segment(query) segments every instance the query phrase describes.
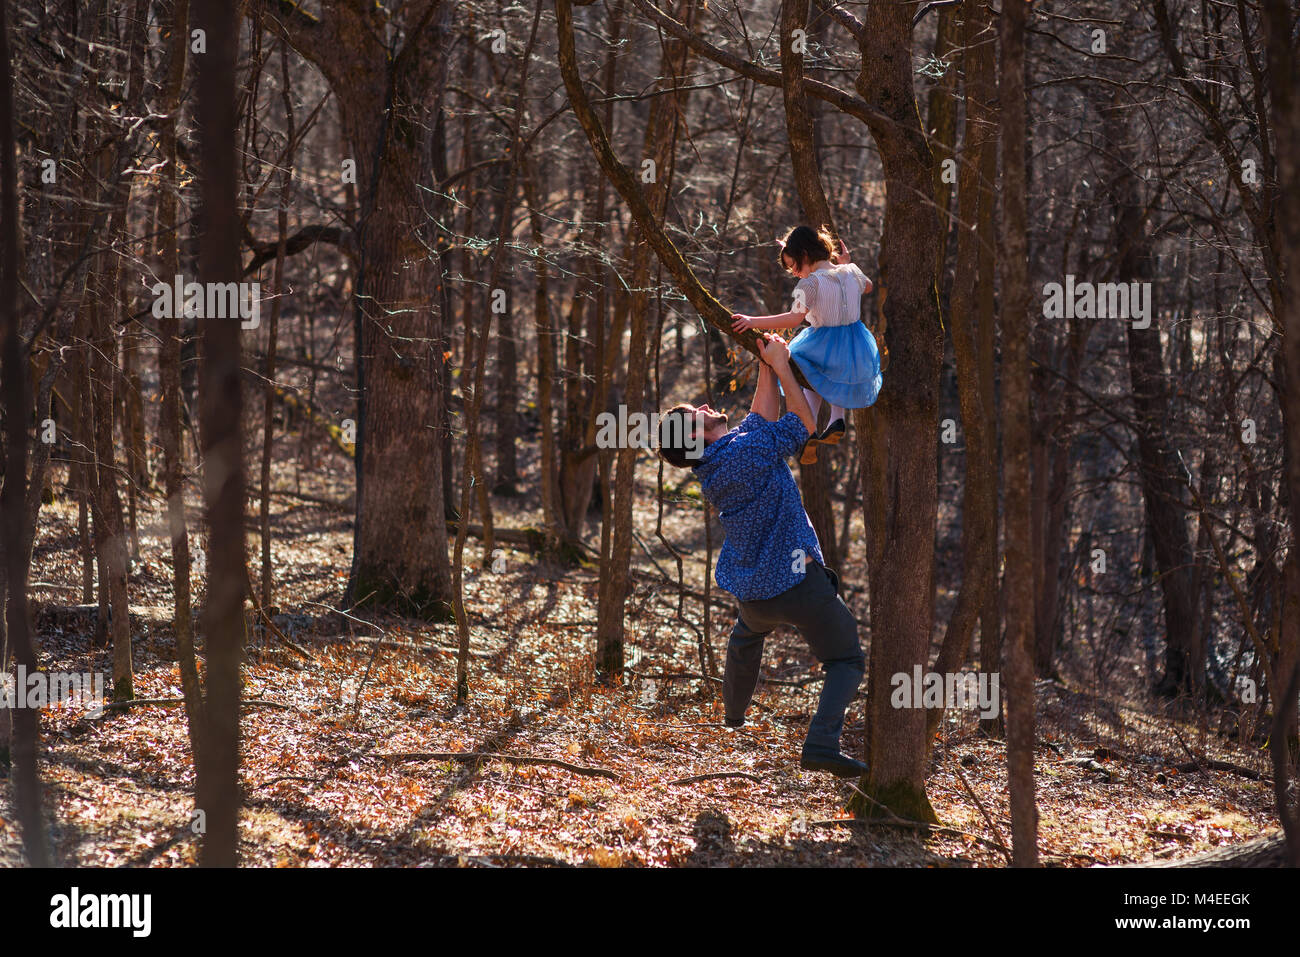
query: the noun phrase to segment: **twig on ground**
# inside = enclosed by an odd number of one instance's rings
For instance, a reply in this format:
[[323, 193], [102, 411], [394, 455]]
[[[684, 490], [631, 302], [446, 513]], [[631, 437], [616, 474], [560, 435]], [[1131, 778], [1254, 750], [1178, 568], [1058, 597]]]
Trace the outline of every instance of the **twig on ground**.
[[374, 755], [370, 757], [390, 762], [446, 760], [478, 763], [482, 761], [497, 760], [517, 764], [542, 765], [559, 767], [579, 775], [604, 777], [617, 780], [621, 777], [616, 771], [606, 768], [577, 765], [560, 759], [535, 756], [514, 755], [484, 752], [406, 752], [400, 753]]
[[386, 638], [388, 637], [387, 631], [377, 624], [373, 622], [354, 616], [348, 612], [328, 605], [317, 602], [304, 600], [303, 604], [320, 607], [339, 615], [351, 621], [373, 628]]
[[[960, 767], [960, 759], [951, 763], [960, 781], [974, 802], [999, 844], [1006, 845], [999, 829], [974, 791]], [[945, 745], [945, 752], [951, 760], [951, 753]], [[1007, 853], [1009, 863], [1011, 860], [1011, 854]]]
[[1170, 729], [1184, 750], [1193, 760], [1196, 770], [1203, 770], [1202, 762], [1194, 752], [1192, 751], [1176, 728], [1171, 725]]
[[[1272, 779], [1256, 770], [1233, 763], [1214, 759], [1199, 760], [1182, 739], [1176, 729], [1171, 728], [1185, 750], [1194, 760], [1176, 764], [1169, 761], [1164, 762], [1166, 767], [1179, 773], [1214, 771], [1229, 773], [1252, 780], [1270, 784]], [[1094, 754], [1099, 758], [1119, 760], [1131, 764], [1137, 763], [1132, 756], [1110, 747], [1102, 747], [1095, 750]]]
[[[102, 705], [104, 711], [124, 710], [138, 706], [170, 706], [183, 705], [186, 701], [182, 698], [166, 698], [146, 699], [139, 698], [130, 700], [107, 702]], [[242, 699], [239, 705], [250, 707], [269, 707], [275, 709], [295, 712], [299, 710], [291, 705], [264, 699]]]
[[684, 785], [712, 779], [735, 778], [743, 778], [756, 783], [762, 783], [763, 777], [746, 772], [732, 771], [730, 772], [714, 772], [690, 776], [669, 782], [673, 785]]
[[1209, 760], [1205, 761], [1189, 762], [1169, 766], [1180, 773], [1210, 770], [1229, 773], [1252, 780], [1271, 784], [1271, 778], [1265, 777], [1261, 772], [1228, 762], [1216, 760]]

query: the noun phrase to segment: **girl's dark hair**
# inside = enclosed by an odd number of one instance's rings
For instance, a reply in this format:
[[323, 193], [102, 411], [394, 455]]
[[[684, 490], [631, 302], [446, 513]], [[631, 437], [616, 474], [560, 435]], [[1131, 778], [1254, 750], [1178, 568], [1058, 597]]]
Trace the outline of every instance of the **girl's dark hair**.
[[809, 226], [800, 226], [791, 230], [784, 242], [778, 261], [785, 268], [784, 256], [788, 256], [796, 268], [831, 258], [834, 242], [828, 227], [824, 226], [815, 231]]

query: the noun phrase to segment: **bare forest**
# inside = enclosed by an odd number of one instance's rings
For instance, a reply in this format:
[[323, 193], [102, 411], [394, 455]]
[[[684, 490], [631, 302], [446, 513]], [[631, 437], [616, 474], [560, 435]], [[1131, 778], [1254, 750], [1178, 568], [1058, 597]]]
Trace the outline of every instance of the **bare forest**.
[[[0, 46], [0, 400], [0, 672], [0, 866], [898, 866], [1300, 865], [1300, 510], [1300, 8], [1291, 0], [529, 0], [5, 0]], [[753, 624], [767, 593], [742, 592], [731, 576], [792, 517], [836, 582], [832, 601], [864, 656], [833, 755], [815, 751], [834, 674], [815, 627]], [[866, 405], [831, 399], [800, 356], [829, 308], [798, 302], [816, 271], [862, 278], [837, 333], [870, 342], [883, 384]], [[663, 436], [676, 406], [714, 464], [750, 434], [794, 435], [743, 521], [718, 489], [758, 473], [673, 465]], [[753, 701], [735, 692], [743, 636], [766, 632]], [[799, 258], [798, 226], [830, 251]], [[788, 575], [784, 557], [754, 574]]]

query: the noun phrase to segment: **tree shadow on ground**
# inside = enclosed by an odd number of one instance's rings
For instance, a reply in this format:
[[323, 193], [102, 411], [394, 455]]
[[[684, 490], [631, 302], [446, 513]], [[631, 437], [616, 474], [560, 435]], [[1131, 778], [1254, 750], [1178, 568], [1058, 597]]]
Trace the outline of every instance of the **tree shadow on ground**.
[[782, 840], [743, 840], [738, 845], [731, 821], [726, 811], [718, 808], [707, 808], [696, 816], [692, 829], [695, 847], [681, 864], [686, 867], [858, 867], [864, 866], [963, 867], [974, 863], [966, 859], [941, 856], [929, 849], [922, 834], [860, 824], [845, 826], [845, 839], [832, 839], [828, 828], [817, 823], [805, 824]]

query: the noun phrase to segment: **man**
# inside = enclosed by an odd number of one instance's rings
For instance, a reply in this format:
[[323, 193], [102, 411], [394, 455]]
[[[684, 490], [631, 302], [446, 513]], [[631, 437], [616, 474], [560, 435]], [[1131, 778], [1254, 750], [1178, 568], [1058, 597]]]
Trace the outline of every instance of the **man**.
[[[750, 413], [735, 429], [727, 430], [727, 416], [705, 406], [677, 406], [661, 417], [659, 455], [675, 467], [692, 467], [705, 496], [718, 512], [726, 534], [716, 567], [716, 582], [739, 601], [739, 614], [729, 640], [723, 689], [727, 727], [740, 728], [757, 685], [765, 636], [780, 623], [795, 626], [821, 664], [826, 674], [816, 714], [811, 720], [801, 756], [800, 767], [845, 776], [861, 776], [867, 766], [841, 753], [840, 740], [845, 712], [866, 670], [855, 618], [838, 595], [838, 578], [824, 564], [817, 538], [785, 458], [800, 451], [815, 428], [815, 420], [790, 367], [789, 349], [782, 338], [769, 333], [760, 345], [759, 378]], [[781, 417], [777, 381], [783, 386], [789, 411]]]

